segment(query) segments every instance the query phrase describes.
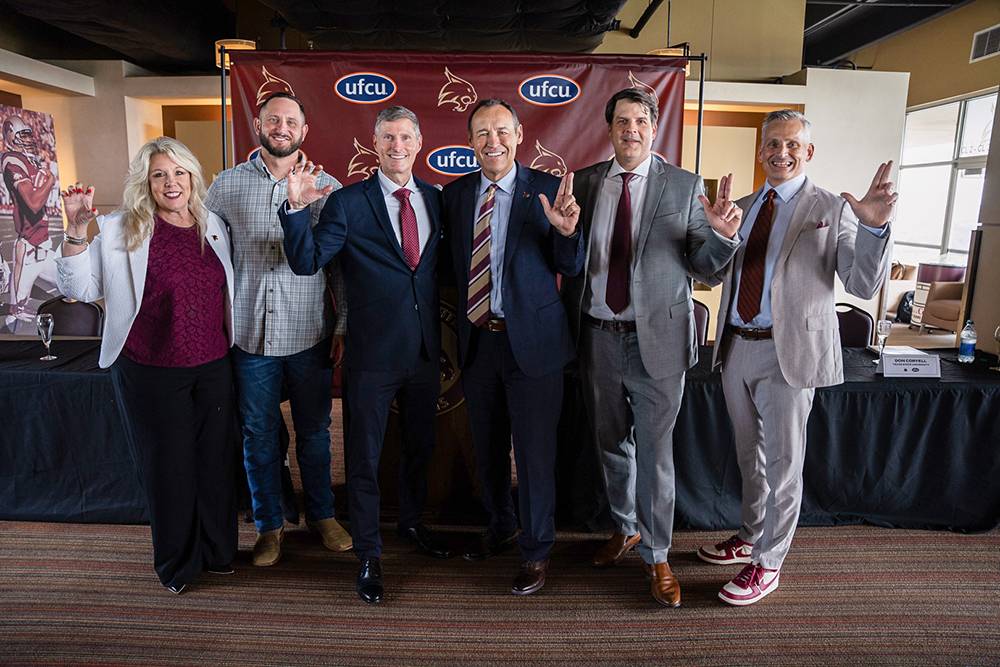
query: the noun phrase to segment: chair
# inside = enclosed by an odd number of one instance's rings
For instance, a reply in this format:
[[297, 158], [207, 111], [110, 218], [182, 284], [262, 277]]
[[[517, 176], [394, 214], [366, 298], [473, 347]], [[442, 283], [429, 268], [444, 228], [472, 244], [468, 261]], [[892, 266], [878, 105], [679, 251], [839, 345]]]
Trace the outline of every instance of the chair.
[[54, 325], [53, 335], [80, 336], [101, 336], [103, 332], [104, 310], [99, 304], [81, 302], [61, 296], [57, 296], [42, 303], [38, 308], [37, 313], [49, 313], [53, 315]]
[[841, 342], [841, 346], [861, 348], [866, 347], [871, 343], [874, 326], [874, 319], [868, 312], [851, 304], [839, 303], [836, 306]]
[[707, 339], [709, 327], [710, 312], [708, 307], [704, 304], [696, 300], [693, 300], [693, 307], [698, 345], [704, 347], [707, 343]]
[[921, 321], [920, 332], [924, 332], [925, 328], [933, 327], [956, 332], [962, 327], [961, 316], [961, 300], [965, 282], [942, 282], [931, 282]]

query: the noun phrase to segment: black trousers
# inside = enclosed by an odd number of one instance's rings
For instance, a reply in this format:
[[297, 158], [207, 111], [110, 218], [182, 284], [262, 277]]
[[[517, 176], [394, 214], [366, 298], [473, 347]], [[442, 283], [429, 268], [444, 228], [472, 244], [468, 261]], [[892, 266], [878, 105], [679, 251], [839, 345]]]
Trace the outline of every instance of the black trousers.
[[563, 394], [563, 370], [533, 378], [525, 374], [517, 364], [505, 332], [491, 332], [480, 329], [474, 331], [470, 343], [470, 358], [463, 370], [462, 379], [472, 433], [477, 472], [482, 491], [482, 501], [490, 517], [489, 530], [500, 538], [510, 534], [517, 528], [511, 497], [510, 453], [512, 444], [518, 479], [518, 505], [522, 532], [518, 540], [524, 560], [542, 560], [547, 558], [555, 539], [555, 469], [557, 445], [557, 430]]
[[230, 564], [237, 550], [237, 515], [235, 498], [236, 442], [232, 428], [234, 404], [232, 372], [229, 356], [192, 368], [164, 368], [141, 365], [121, 355], [112, 367], [112, 376], [129, 446], [147, 498], [156, 572], [164, 585], [180, 586], [192, 582], [205, 568]]
[[417, 524], [423, 511], [427, 494], [427, 466], [434, 447], [436, 408], [440, 389], [439, 360], [419, 357], [409, 369], [398, 371], [374, 371], [358, 369], [344, 369], [345, 457], [353, 548], [358, 558], [379, 558], [383, 549], [379, 528], [380, 496], [378, 481], [379, 463], [387, 426], [390, 406], [395, 397], [400, 413], [402, 443], [399, 476], [399, 528], [403, 530]]

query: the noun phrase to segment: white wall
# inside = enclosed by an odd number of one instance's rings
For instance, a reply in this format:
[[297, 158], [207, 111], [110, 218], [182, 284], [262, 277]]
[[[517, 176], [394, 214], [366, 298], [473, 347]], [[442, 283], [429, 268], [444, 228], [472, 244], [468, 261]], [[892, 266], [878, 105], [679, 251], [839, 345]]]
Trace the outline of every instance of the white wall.
[[153, 139], [163, 135], [162, 105], [135, 98], [126, 96], [124, 99], [127, 136], [127, 151], [130, 158], [135, 155], [144, 144]]

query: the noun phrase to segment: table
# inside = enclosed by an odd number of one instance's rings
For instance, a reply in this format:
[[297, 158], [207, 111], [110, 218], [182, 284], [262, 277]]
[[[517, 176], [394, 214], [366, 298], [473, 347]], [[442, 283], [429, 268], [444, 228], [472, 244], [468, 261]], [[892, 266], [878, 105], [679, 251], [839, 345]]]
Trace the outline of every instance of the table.
[[145, 502], [131, 458], [115, 401], [109, 372], [97, 368], [100, 340], [69, 340], [57, 337], [51, 346], [58, 359], [47, 363], [38, 360], [45, 350], [39, 341], [30, 339], [0, 341], [0, 404], [4, 409], [3, 427], [0, 431], [0, 519], [39, 520], [108, 523], [141, 523], [147, 521]]

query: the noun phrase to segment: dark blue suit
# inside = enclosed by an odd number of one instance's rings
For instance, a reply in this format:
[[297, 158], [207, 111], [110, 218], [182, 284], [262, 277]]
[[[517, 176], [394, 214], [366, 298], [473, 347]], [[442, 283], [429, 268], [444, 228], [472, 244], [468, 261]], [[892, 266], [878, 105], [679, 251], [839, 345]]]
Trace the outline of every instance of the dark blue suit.
[[537, 194], [543, 193], [553, 202], [560, 182], [556, 177], [518, 165], [504, 248], [501, 292], [505, 331], [494, 332], [474, 327], [465, 315], [474, 222], [479, 206], [480, 172], [467, 175], [444, 187], [444, 208], [453, 268], [458, 289], [459, 353], [484, 505], [490, 515], [490, 532], [503, 539], [517, 528], [511, 499], [509, 455], [512, 439], [518, 474], [521, 529], [520, 546], [525, 561], [547, 559], [554, 537], [556, 429], [561, 407], [564, 366], [575, 356], [566, 315], [556, 284], [556, 274], [577, 275], [584, 262], [582, 236], [564, 237], [547, 221]]
[[438, 246], [441, 235], [440, 192], [429, 184], [416, 181], [430, 218], [431, 232], [414, 271], [408, 266], [394, 231], [399, 221], [390, 221], [377, 173], [365, 181], [337, 190], [329, 198], [314, 229], [310, 226], [307, 209], [293, 214], [279, 213], [284, 232], [284, 251], [295, 274], [314, 274], [339, 253], [349, 307], [345, 361], [345, 409], [350, 418], [345, 447], [354, 549], [359, 558], [380, 558], [378, 466], [390, 405], [397, 394], [404, 440], [400, 476], [400, 530], [418, 524], [426, 496], [426, 468], [434, 442], [434, 422], [439, 386], [440, 322], [436, 269]]

